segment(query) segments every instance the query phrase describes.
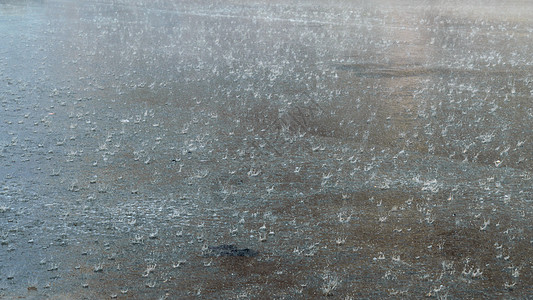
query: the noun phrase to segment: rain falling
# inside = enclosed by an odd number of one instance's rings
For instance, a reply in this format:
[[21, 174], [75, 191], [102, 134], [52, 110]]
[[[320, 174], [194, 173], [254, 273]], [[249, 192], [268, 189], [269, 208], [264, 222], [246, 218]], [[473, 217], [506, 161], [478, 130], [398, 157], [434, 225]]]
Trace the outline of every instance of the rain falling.
[[410, 299], [524, 299], [533, 294], [533, 1], [318, 0], [204, 0], [196, 1], [174, 0], [0, 0], [0, 298], [42, 299]]

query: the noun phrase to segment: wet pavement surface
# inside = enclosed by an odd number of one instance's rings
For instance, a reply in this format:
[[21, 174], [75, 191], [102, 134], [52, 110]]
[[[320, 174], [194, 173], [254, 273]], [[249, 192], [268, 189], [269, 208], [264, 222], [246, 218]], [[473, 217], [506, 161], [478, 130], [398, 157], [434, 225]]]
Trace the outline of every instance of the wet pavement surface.
[[16, 1], [0, 0], [0, 298], [57, 299], [305, 299], [327, 297], [338, 299], [382, 298], [491, 299], [524, 299], [533, 294], [533, 208], [533, 4], [527, 1], [475, 1], [466, 5], [459, 1], [186, 1]]

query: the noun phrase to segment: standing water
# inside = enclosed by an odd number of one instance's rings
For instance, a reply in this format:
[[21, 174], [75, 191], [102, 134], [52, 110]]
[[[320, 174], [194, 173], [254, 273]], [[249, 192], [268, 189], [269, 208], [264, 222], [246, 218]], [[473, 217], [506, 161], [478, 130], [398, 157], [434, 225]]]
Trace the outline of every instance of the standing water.
[[533, 3], [522, 1], [380, 1], [217, 1], [125, 0], [76, 1], [2, 0], [0, 10], [0, 298], [105, 299], [218, 299], [407, 298], [524, 298], [533, 293], [533, 231], [531, 202], [533, 198]]

